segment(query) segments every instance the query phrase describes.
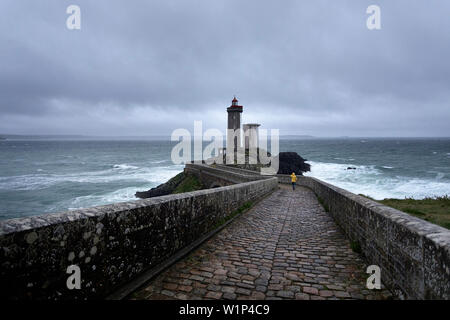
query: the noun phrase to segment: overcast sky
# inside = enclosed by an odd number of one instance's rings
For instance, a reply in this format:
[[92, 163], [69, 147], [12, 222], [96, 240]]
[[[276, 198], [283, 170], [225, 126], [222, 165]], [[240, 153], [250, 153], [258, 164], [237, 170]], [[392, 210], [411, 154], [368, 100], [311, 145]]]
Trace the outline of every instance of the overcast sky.
[[[35, 1], [1, 0], [0, 8], [0, 133], [21, 134], [152, 135], [170, 134], [176, 128], [191, 128], [194, 120], [204, 120], [204, 128], [226, 129], [226, 110], [235, 94], [244, 107], [243, 122], [259, 122], [265, 129], [277, 128], [284, 134], [324, 136], [450, 136], [450, 2], [446, 0], [424, 0], [319, 1], [205, 0], [117, 1], [107, 0]], [[81, 30], [67, 30], [66, 25], [66, 9], [71, 3], [81, 7]], [[372, 4], [381, 6], [381, 30], [368, 30], [366, 26], [366, 8]]]

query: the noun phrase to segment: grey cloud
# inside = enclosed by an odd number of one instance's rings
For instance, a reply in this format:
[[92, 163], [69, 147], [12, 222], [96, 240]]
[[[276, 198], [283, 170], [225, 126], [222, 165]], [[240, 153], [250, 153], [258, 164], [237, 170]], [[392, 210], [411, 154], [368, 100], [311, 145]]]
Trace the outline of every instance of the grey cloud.
[[[3, 124], [0, 133], [36, 133], [129, 135], [168, 134], [173, 128], [193, 125], [185, 122], [203, 118], [208, 126], [225, 126], [225, 109], [235, 93], [244, 105], [244, 119], [262, 122], [267, 128], [279, 128], [290, 134], [379, 136], [398, 135], [423, 136], [449, 136], [450, 96], [450, 36], [449, 3], [444, 1], [324, 1], [224, 1], [151, 1], [136, 3], [124, 1], [8, 1], [0, 3], [0, 69], [0, 120]], [[70, 31], [65, 28], [66, 6], [77, 3], [82, 10], [82, 30]], [[382, 11], [382, 30], [370, 31], [365, 27], [366, 9], [369, 4], [379, 4]], [[170, 119], [168, 125], [161, 119]]]

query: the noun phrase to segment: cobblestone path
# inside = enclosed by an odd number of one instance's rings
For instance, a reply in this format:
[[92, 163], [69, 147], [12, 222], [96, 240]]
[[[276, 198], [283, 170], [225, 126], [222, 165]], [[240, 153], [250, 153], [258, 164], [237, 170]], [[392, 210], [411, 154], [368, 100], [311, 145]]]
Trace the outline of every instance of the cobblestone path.
[[132, 299], [309, 299], [384, 299], [392, 297], [388, 290], [374, 291], [366, 289], [365, 283], [367, 276], [363, 260], [351, 250], [349, 241], [341, 233], [332, 219], [324, 210], [313, 193], [309, 189], [298, 187], [293, 191], [286, 186], [282, 186], [242, 215], [188, 256], [165, 271], [140, 290], [131, 295]]

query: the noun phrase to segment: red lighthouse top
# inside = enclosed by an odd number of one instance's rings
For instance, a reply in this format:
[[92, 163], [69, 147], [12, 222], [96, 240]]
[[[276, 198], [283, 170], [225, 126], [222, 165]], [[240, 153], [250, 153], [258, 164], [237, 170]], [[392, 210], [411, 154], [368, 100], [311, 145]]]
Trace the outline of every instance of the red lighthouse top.
[[237, 109], [241, 109], [241, 111], [243, 107], [239, 105], [238, 106], [238, 101], [236, 97], [234, 96], [233, 100], [232, 101], [232, 105], [228, 108]]

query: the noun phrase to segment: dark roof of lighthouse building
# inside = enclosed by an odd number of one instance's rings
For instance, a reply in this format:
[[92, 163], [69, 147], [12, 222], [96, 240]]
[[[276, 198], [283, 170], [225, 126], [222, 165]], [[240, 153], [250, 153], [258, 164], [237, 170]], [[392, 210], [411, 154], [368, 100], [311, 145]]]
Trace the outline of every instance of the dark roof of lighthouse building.
[[227, 109], [227, 110], [231, 108], [232, 109], [241, 109], [242, 111], [243, 106], [237, 104], [238, 102], [237, 97], [236, 99], [235, 95], [232, 101], [232, 105], [228, 108]]

